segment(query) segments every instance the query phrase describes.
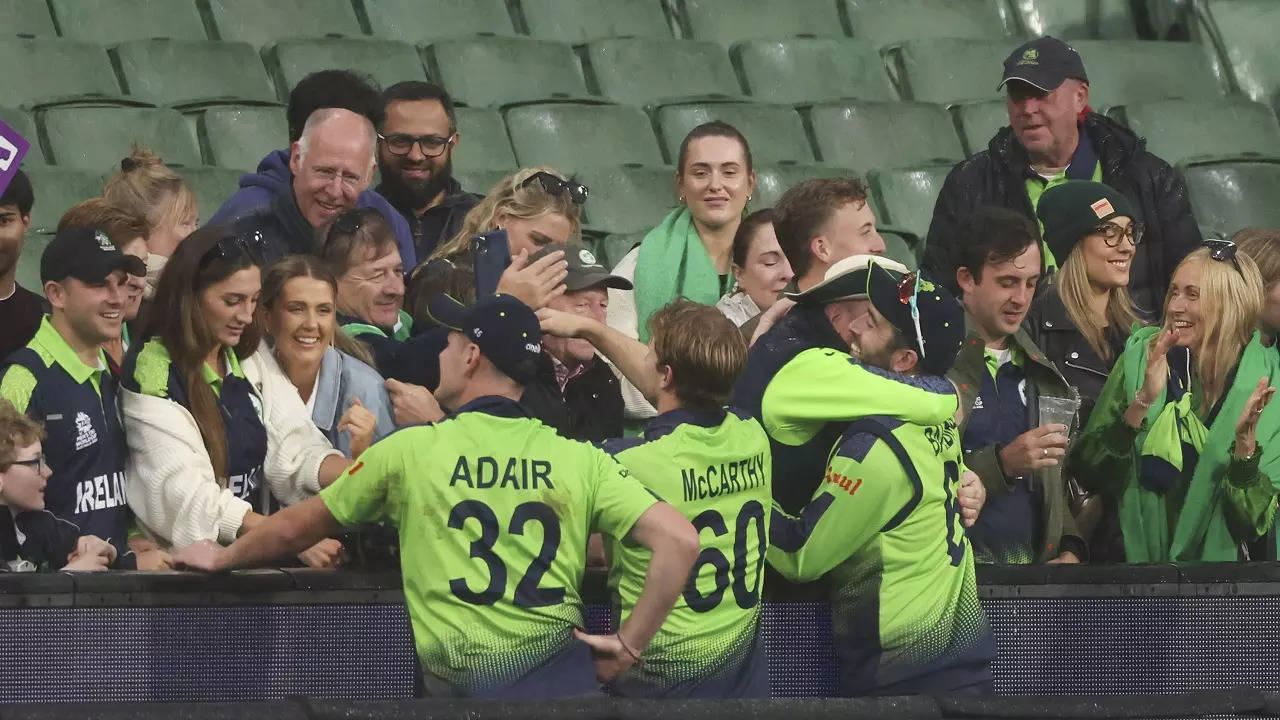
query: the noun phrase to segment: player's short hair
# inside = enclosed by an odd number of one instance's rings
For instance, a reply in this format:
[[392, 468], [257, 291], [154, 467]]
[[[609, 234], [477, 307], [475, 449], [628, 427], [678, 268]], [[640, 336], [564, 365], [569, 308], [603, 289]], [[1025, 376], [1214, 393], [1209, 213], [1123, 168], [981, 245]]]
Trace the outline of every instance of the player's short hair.
[[1019, 212], [996, 206], [984, 206], [978, 208], [961, 223], [957, 244], [960, 249], [957, 267], [966, 267], [976, 282], [981, 283], [983, 270], [986, 265], [997, 265], [1018, 257], [1034, 243], [1040, 242], [1040, 235], [1037, 224]]
[[135, 214], [102, 198], [92, 198], [73, 206], [66, 211], [60, 220], [57, 227], [58, 232], [74, 227], [86, 227], [102, 231], [117, 249], [123, 251], [125, 246], [136, 239], [146, 239], [152, 229], [144, 217]]
[[19, 448], [26, 447], [42, 439], [44, 432], [43, 425], [20, 412], [6, 400], [0, 399], [0, 472], [7, 471], [17, 459], [16, 454]]
[[823, 227], [838, 209], [850, 203], [867, 201], [867, 187], [861, 179], [854, 177], [809, 179], [792, 186], [779, 199], [773, 209], [773, 224], [780, 247], [797, 276], [803, 275], [812, 265], [811, 241], [820, 234]]
[[724, 406], [745, 363], [747, 349], [740, 330], [716, 308], [679, 298], [652, 314], [648, 324], [653, 350], [659, 367], [670, 367], [673, 373], [675, 394], [684, 407], [697, 410], [717, 410]]

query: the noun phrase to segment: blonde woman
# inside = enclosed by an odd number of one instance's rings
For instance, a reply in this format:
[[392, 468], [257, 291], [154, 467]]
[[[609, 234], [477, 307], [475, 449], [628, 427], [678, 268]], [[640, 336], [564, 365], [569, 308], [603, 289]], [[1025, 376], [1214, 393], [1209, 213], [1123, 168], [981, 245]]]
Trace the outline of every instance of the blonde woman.
[[1165, 301], [1165, 327], [1140, 328], [1133, 333], [1101, 393], [1087, 427], [1071, 453], [1068, 466], [1085, 488], [1105, 493], [1118, 502], [1126, 561], [1133, 563], [1180, 561], [1230, 561], [1246, 559], [1244, 547], [1266, 533], [1275, 519], [1276, 492], [1271, 479], [1280, 478], [1280, 412], [1268, 405], [1280, 376], [1280, 356], [1262, 345], [1255, 326], [1262, 303], [1262, 281], [1255, 263], [1228, 241], [1211, 241], [1185, 258], [1175, 269]]
[[1248, 255], [1258, 266], [1264, 287], [1263, 309], [1259, 318], [1259, 328], [1262, 334], [1263, 343], [1274, 348], [1280, 348], [1276, 341], [1280, 328], [1280, 229], [1264, 228], [1246, 228], [1236, 233], [1231, 240], [1239, 246], [1240, 251]]

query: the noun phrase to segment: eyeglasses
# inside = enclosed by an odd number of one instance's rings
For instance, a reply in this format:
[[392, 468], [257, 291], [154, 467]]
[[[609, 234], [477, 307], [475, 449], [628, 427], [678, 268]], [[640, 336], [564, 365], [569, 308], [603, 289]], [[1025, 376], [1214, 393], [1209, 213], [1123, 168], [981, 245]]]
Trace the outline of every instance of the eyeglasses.
[[1094, 228], [1093, 233], [1101, 236], [1108, 247], [1115, 248], [1120, 244], [1122, 238], [1129, 240], [1130, 244], [1136, 247], [1141, 242], [1145, 228], [1141, 223], [1134, 222], [1123, 228], [1116, 223], [1106, 222]]
[[457, 136], [456, 132], [447, 137], [442, 137], [435, 135], [415, 136], [397, 133], [386, 136], [379, 133], [378, 137], [392, 154], [399, 156], [408, 155], [416, 143], [424, 157], [431, 158], [441, 156], [455, 140]]
[[260, 266], [263, 260], [265, 245], [265, 239], [262, 232], [256, 230], [249, 233], [221, 238], [203, 254], [198, 267], [203, 268], [216, 257], [226, 261], [234, 261], [246, 256], [254, 263]]
[[1233, 241], [1222, 239], [1209, 239], [1204, 241], [1204, 245], [1209, 251], [1209, 256], [1216, 261], [1223, 262], [1230, 261], [1238, 272], [1242, 272], [1240, 266], [1236, 257], [1238, 249], [1237, 245]]
[[572, 180], [566, 180], [544, 171], [538, 171], [521, 182], [517, 187], [524, 188], [536, 181], [540, 183], [543, 190], [549, 194], [556, 196], [567, 193], [573, 203], [580, 205], [586, 201], [589, 191], [587, 186]]
[[897, 288], [899, 301], [903, 304], [909, 305], [919, 349], [921, 360], [926, 357], [924, 346], [925, 342], [921, 328], [917, 298], [920, 286], [920, 276], [918, 272], [911, 272], [903, 277]]
[[11, 463], [14, 465], [22, 465], [28, 467], [37, 472], [43, 467], [45, 468], [49, 468], [46, 457], [42, 454], [39, 457], [28, 460], [16, 460]]

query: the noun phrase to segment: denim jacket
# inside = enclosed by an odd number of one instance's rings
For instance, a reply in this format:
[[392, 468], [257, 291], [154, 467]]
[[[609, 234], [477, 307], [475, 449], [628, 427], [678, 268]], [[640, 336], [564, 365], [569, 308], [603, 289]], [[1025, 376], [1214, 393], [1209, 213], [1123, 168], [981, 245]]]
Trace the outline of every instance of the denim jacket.
[[357, 396], [365, 407], [375, 414], [377, 421], [372, 441], [377, 442], [395, 430], [390, 400], [383, 384], [385, 380], [373, 368], [357, 359], [330, 346], [324, 355], [314, 390], [312, 420], [336, 448], [350, 456], [350, 434], [338, 432], [336, 428], [343, 414]]

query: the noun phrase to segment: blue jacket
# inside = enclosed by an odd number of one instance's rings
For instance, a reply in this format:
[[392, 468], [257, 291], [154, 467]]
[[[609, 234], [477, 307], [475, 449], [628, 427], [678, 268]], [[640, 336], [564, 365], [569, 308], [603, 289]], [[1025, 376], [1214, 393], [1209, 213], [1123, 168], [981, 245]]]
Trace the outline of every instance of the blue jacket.
[[[239, 182], [240, 189], [222, 204], [210, 220], [210, 224], [231, 222], [268, 207], [278, 195], [292, 192], [292, 174], [289, 167], [289, 149], [272, 151], [260, 162], [256, 172], [243, 175]], [[386, 199], [373, 190], [362, 191], [357, 200], [357, 207], [368, 207], [378, 209], [392, 226], [405, 268], [416, 267], [416, 258], [411, 231], [406, 220]]]
[[350, 434], [338, 432], [336, 428], [343, 414], [357, 395], [365, 407], [375, 414], [377, 422], [372, 441], [377, 442], [395, 430], [390, 400], [383, 384], [383, 378], [373, 368], [357, 359], [329, 346], [324, 356], [314, 390], [315, 396], [312, 412], [312, 420], [336, 448], [350, 456]]

